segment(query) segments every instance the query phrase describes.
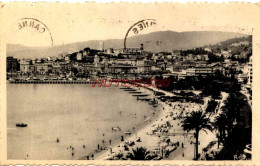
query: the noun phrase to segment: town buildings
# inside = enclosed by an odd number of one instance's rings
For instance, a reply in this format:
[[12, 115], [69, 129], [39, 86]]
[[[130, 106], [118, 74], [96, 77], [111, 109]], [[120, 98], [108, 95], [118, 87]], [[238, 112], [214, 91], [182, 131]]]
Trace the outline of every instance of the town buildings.
[[[201, 48], [196, 48], [189, 50], [174, 50], [171, 52], [166, 52], [152, 53], [144, 51], [144, 46], [142, 43], [140, 47], [126, 48], [112, 48], [104, 49], [104, 42], [99, 42], [98, 49], [92, 49], [88, 47], [70, 54], [66, 53], [62, 53], [54, 57], [50, 57], [38, 59], [18, 59], [11, 57], [7, 57], [7, 72], [19, 72], [23, 75], [29, 76], [30, 74], [39, 75], [60, 77], [64, 79], [71, 77], [84, 77], [93, 78], [100, 77], [123, 78], [131, 78], [150, 77], [161, 76], [166, 77], [173, 76], [179, 79], [184, 79], [188, 77], [205, 77], [211, 75], [221, 75], [228, 77], [236, 78], [240, 84], [246, 83], [248, 88], [250, 89], [252, 85], [252, 61], [251, 54], [252, 48], [247, 45], [245, 46], [246, 48], [241, 49], [241, 44], [231, 46], [231, 48], [219, 49], [209, 47]], [[243, 51], [238, 54], [237, 48]]]

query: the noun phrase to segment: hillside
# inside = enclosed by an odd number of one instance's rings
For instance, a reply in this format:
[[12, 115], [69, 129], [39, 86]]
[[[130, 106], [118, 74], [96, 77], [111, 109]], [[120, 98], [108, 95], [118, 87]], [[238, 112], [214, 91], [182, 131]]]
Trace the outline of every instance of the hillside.
[[[170, 51], [174, 49], [186, 49], [203, 46], [211, 44], [215, 44], [229, 39], [246, 36], [247, 35], [237, 33], [225, 32], [210, 31], [188, 32], [161, 31], [155, 32], [147, 34], [134, 36], [127, 39], [127, 47], [139, 47], [142, 42], [144, 45], [144, 50], [153, 52]], [[123, 48], [123, 39], [111, 39], [107, 40], [95, 40], [83, 42], [80, 42], [63, 45], [51, 47], [26, 47], [21, 45], [13, 44], [7, 44], [7, 56], [13, 56], [19, 58], [29, 58], [35, 57], [35, 58], [51, 56], [55, 56], [60, 53], [65, 52], [72, 53], [80, 50], [86, 47], [91, 47], [89, 48], [97, 49], [100, 41], [104, 42], [105, 49], [110, 48]]]

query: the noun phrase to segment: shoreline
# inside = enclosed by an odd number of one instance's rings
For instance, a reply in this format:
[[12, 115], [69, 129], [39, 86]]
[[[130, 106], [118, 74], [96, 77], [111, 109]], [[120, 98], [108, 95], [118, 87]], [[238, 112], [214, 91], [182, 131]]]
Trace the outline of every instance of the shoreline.
[[[188, 132], [184, 131], [181, 125], [182, 118], [190, 114], [192, 111], [201, 109], [206, 110], [207, 102], [202, 103], [204, 104], [185, 102], [183, 103], [178, 101], [170, 104], [162, 101], [158, 101], [158, 105], [160, 105], [160, 109], [158, 111], [158, 115], [151, 120], [143, 124], [138, 128], [137, 132], [129, 136], [125, 137], [124, 142], [119, 139], [110, 146], [110, 149], [95, 154], [95, 160], [122, 160], [116, 156], [121, 155], [125, 156], [134, 149], [138, 147], [143, 147], [150, 151], [150, 154], [156, 154], [157, 157], [154, 159], [173, 160], [192, 160], [194, 157], [194, 144], [190, 143], [195, 141], [194, 136], [192, 138], [193, 132]], [[214, 139], [214, 132], [209, 135], [205, 133], [201, 133], [200, 136], [201, 140], [203, 140], [202, 144], [199, 148], [200, 152], [209, 142], [204, 138], [212, 138], [208, 140], [210, 140]], [[142, 91], [146, 92], [163, 92], [167, 95], [175, 96], [173, 94], [160, 89], [151, 88], [147, 88], [141, 87]], [[170, 143], [165, 142], [169, 138]], [[134, 145], [130, 145], [131, 142], [134, 142]], [[128, 150], [121, 148], [125, 148], [126, 145]], [[141, 141], [137, 141], [140, 137]], [[82, 159], [86, 159], [83, 156]], [[167, 132], [164, 131], [166, 128]]]
[[[151, 116], [146, 118], [144, 123], [141, 124], [137, 126], [133, 126], [135, 127], [135, 132], [131, 131], [129, 131], [133, 133], [130, 135], [123, 134], [124, 138], [124, 141], [123, 140], [122, 142], [120, 137], [116, 138], [118, 139], [112, 140], [112, 145], [106, 144], [108, 148], [107, 150], [102, 150], [98, 152], [96, 151], [90, 153], [90, 155], [86, 155], [78, 159], [81, 160], [87, 160], [87, 156], [91, 156], [92, 153], [94, 156], [95, 160], [99, 159], [103, 160], [102, 159], [107, 152], [108, 152], [110, 148], [115, 148], [122, 143], [125, 142], [131, 138], [137, 135], [137, 133], [144, 129], [146, 129], [154, 122], [158, 119], [163, 118], [162, 113], [162, 107], [163, 107], [161, 102], [162, 101], [158, 102], [158, 110], [156, 110], [154, 115]], [[154, 90], [148, 88], [142, 87], [135, 87], [134, 89], [138, 88], [141, 91], [147, 93], [148, 91], [149, 95], [153, 95]], [[120, 84], [117, 88], [125, 87]], [[156, 96], [153, 96], [153, 98], [156, 98]], [[145, 103], [148, 104], [148, 103], [149, 102]], [[115, 84], [114, 82], [113, 84]], [[89, 160], [91, 160], [90, 158]]]

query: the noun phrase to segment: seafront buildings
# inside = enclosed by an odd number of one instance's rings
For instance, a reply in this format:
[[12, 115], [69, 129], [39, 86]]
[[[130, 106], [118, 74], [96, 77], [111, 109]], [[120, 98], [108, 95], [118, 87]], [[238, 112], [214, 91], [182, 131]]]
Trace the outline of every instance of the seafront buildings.
[[[162, 114], [154, 121], [145, 128], [137, 132], [138, 138], [132, 135], [129, 139], [121, 139], [120, 146], [105, 145], [103, 140], [102, 148], [98, 145], [97, 153], [105, 150], [104, 156], [100, 156], [101, 159], [124, 159], [131, 158], [128, 153], [130, 147], [137, 145], [143, 146], [150, 151], [154, 159], [195, 159], [212, 160], [233, 159], [251, 159], [251, 131], [252, 123], [251, 119], [252, 89], [252, 37], [230, 40], [219, 44], [184, 50], [173, 50], [169, 52], [151, 52], [145, 51], [145, 47], [142, 43], [139, 48], [109, 48], [105, 49], [105, 43], [100, 42], [98, 49], [92, 49], [87, 47], [74, 53], [62, 53], [54, 57], [19, 59], [12, 57], [7, 57], [7, 79], [12, 83], [21, 82], [19, 81], [31, 83], [37, 82], [44, 83], [53, 81], [73, 83], [78, 82], [89, 82], [101, 79], [136, 80], [167, 79], [171, 81], [168, 87], [146, 87], [146, 89], [141, 91], [139, 87], [129, 88], [119, 88], [134, 96], [138, 96], [137, 100], [149, 101], [147, 102], [154, 107], [162, 107]], [[201, 113], [207, 121], [213, 130], [206, 134], [200, 133], [201, 143], [195, 142], [194, 137], [186, 137], [195, 134], [191, 125], [191, 131], [182, 127], [186, 119], [192, 118], [192, 114]], [[133, 127], [133, 130], [124, 132], [124, 135], [136, 132]], [[154, 143], [147, 145], [145, 140], [150, 140]], [[242, 146], [233, 147], [234, 142]], [[194, 151], [197, 147], [197, 153], [191, 151], [194, 145]], [[148, 89], [152, 95], [148, 98]], [[200, 119], [192, 122], [199, 123]], [[113, 127], [111, 132], [115, 132]], [[89, 159], [88, 155], [85, 159]], [[107, 147], [111, 148], [109, 151]]]
[[184, 50], [173, 50], [170, 52], [151, 52], [145, 51], [145, 46], [140, 43], [140, 47], [128, 48], [104, 48], [105, 42], [99, 42], [98, 49], [92, 49], [88, 47], [69, 54], [64, 52], [56, 56], [41, 58], [35, 58], [19, 59], [12, 57], [7, 57], [7, 79], [19, 81], [34, 80], [60, 80], [64, 81], [69, 80], [91, 81], [99, 79], [122, 79], [133, 80], [137, 79], [174, 78], [173, 82], [183, 80], [198, 79], [213, 76], [229, 78], [235, 79], [241, 86], [243, 92], [251, 102], [252, 100], [252, 36], [229, 40], [213, 45]]
[[144, 51], [144, 46], [142, 43], [139, 48], [124, 48], [120, 49], [112, 48], [104, 49], [104, 43], [99, 41], [99, 48], [96, 50], [87, 47], [74, 53], [62, 53], [54, 57], [38, 58], [18, 59], [11, 57], [7, 57], [7, 78], [18, 79], [59, 79], [57, 80], [80, 79], [113, 78], [127, 79], [148, 78], [154, 78], [157, 76], [161, 76], [164, 78], [171, 76], [175, 77], [179, 80], [188, 78], [189, 77], [203, 77], [211, 75], [221, 74], [227, 77], [235, 77], [240, 83], [245, 85], [244, 88], [250, 90], [252, 81], [252, 62], [251, 57], [252, 51], [251, 42], [241, 40], [225, 46], [221, 45], [217, 45], [202, 47], [186, 50], [174, 50], [171, 52], [163, 52], [155, 53]]

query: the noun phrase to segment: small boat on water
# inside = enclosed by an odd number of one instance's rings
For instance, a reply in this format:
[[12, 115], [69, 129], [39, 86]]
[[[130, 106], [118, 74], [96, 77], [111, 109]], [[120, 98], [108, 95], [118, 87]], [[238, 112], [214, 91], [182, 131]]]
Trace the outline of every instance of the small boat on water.
[[18, 123], [17, 122], [16, 127], [27, 127], [27, 124], [22, 123]]

